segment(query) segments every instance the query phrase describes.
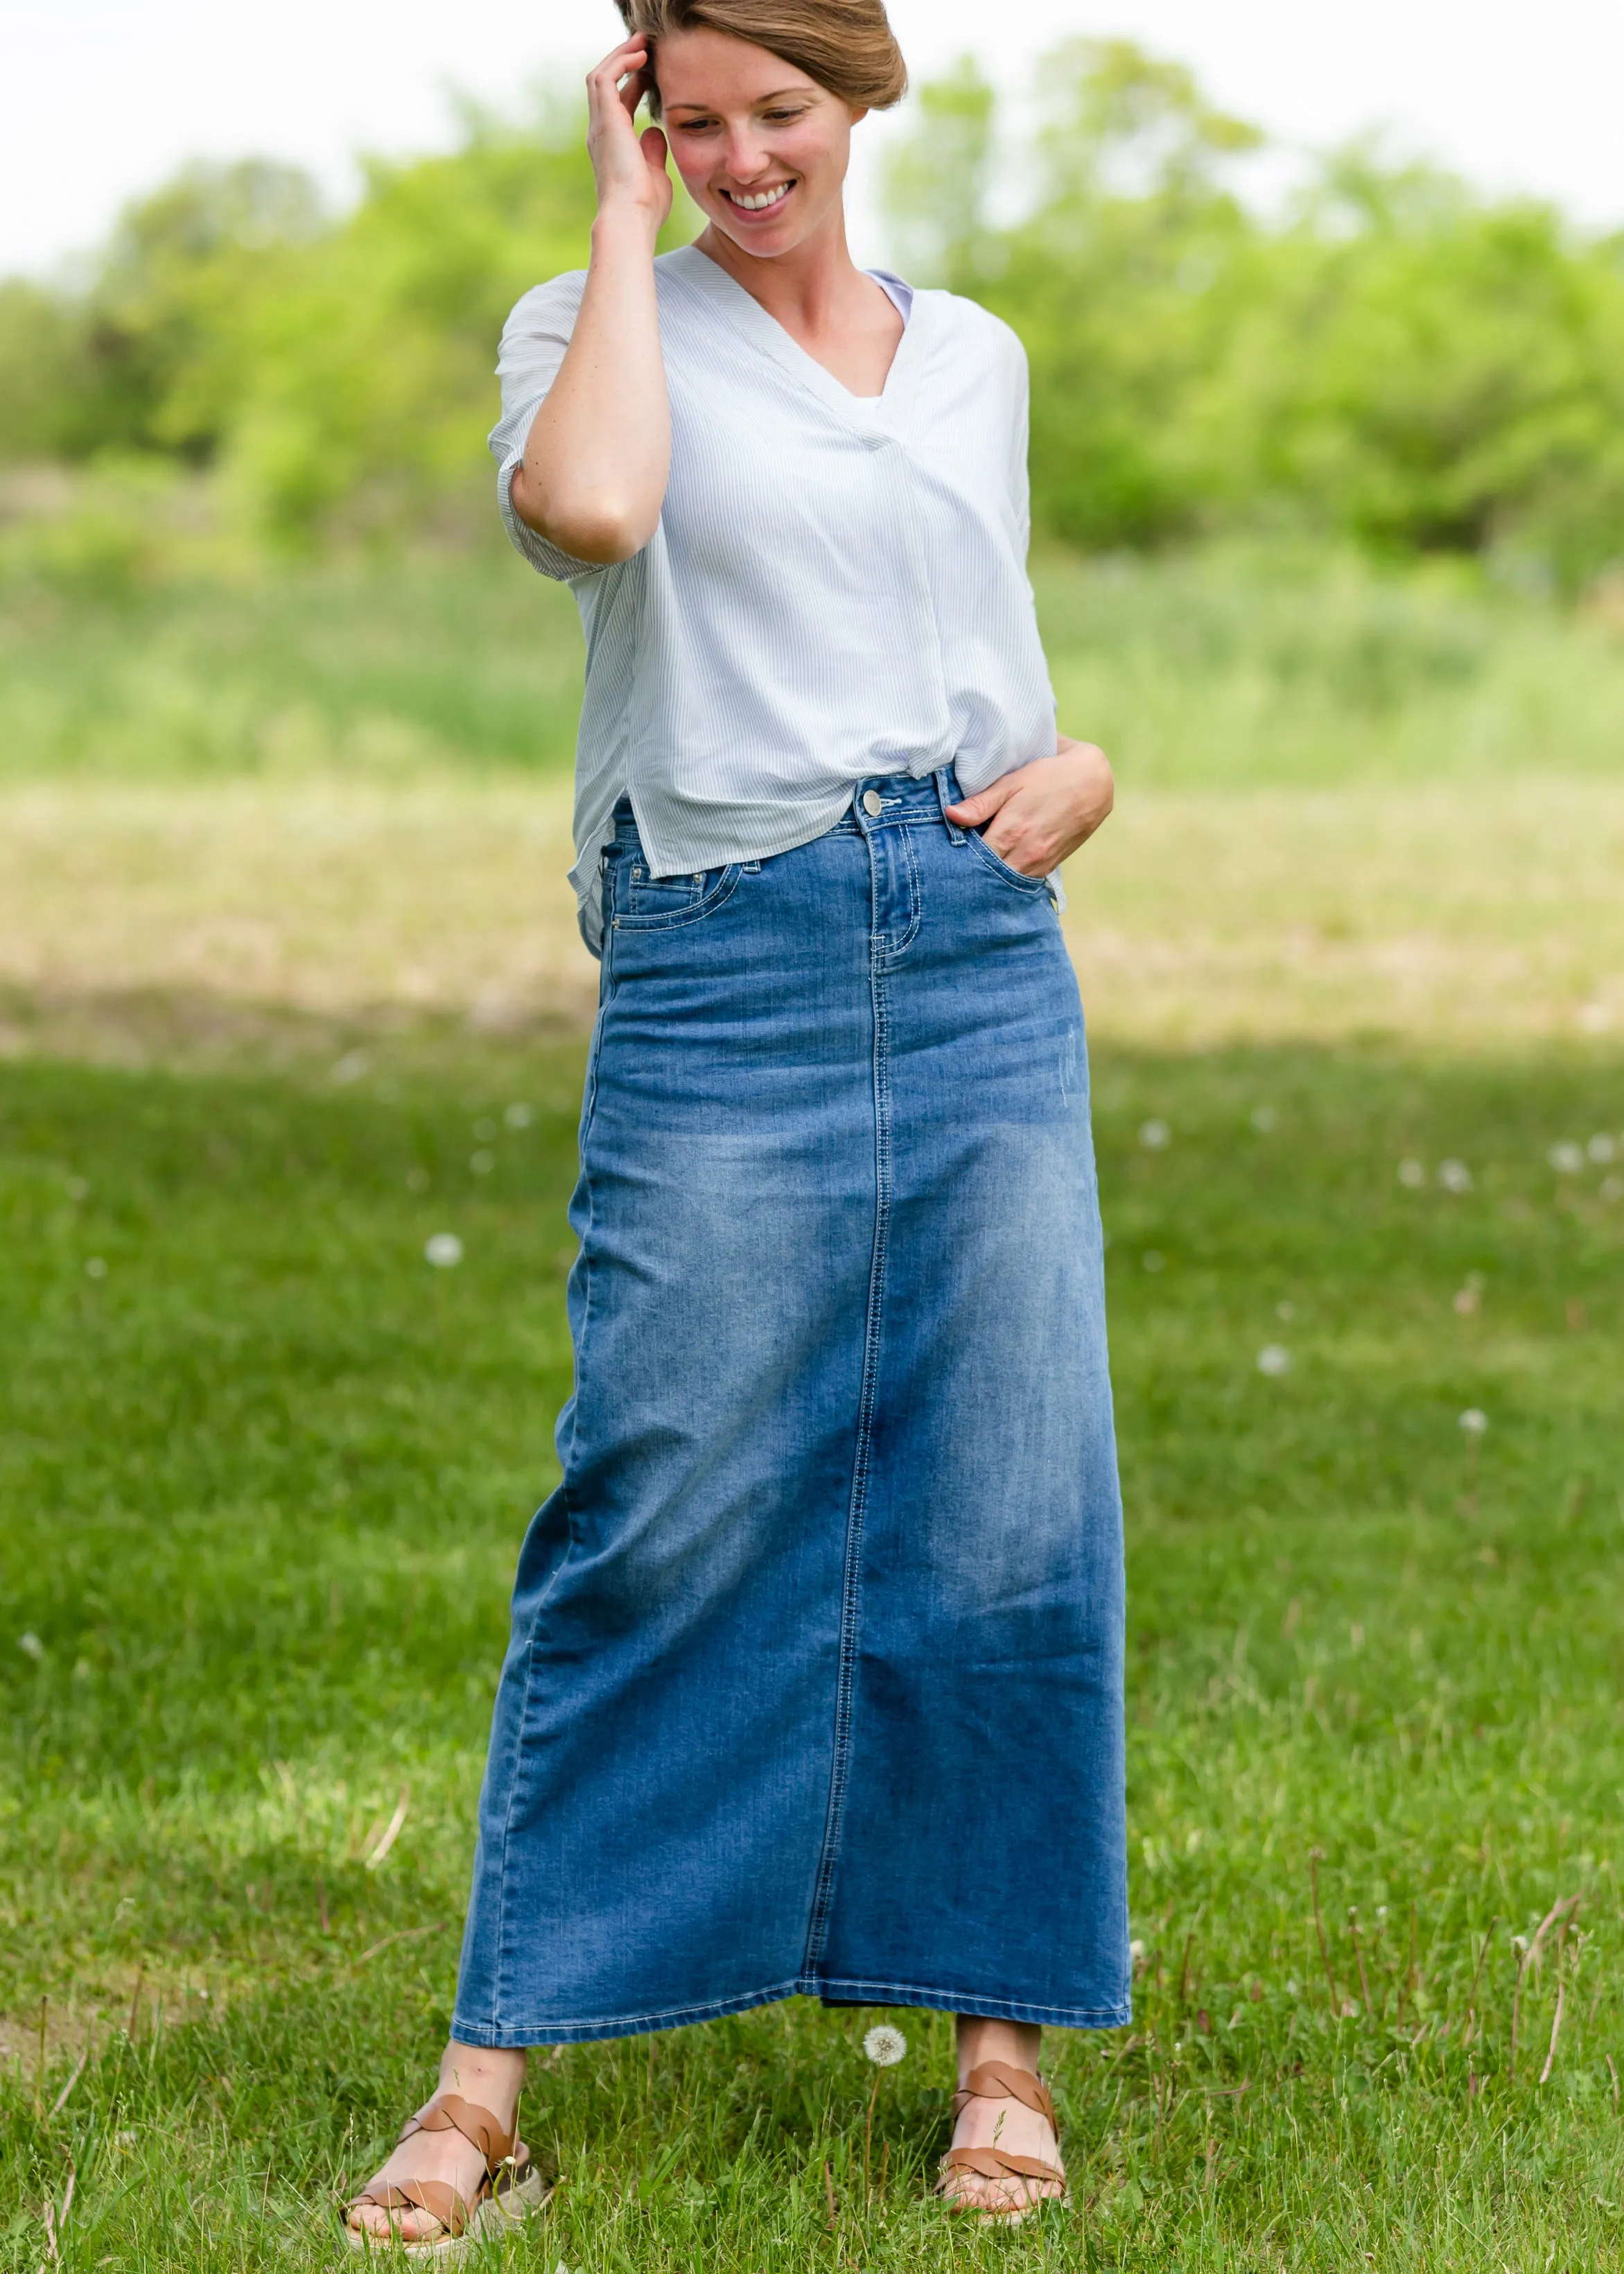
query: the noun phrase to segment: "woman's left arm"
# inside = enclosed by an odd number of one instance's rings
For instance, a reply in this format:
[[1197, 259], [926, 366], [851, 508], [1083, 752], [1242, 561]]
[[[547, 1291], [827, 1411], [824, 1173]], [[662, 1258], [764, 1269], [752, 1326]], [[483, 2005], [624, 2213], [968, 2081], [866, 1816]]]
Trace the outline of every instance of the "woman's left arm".
[[973, 796], [944, 809], [955, 825], [978, 830], [1001, 859], [1024, 875], [1047, 876], [1092, 836], [1113, 810], [1114, 781], [1110, 764], [1099, 747], [1059, 734], [1056, 754], [1013, 770]]

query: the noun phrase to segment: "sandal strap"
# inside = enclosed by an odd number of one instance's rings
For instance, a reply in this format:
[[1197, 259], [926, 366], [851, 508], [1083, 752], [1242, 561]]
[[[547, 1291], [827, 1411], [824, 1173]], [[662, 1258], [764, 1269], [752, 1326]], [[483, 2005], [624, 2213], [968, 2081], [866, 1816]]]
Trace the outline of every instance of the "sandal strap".
[[1016, 2177], [1049, 2181], [1065, 2187], [1065, 2175], [1060, 2169], [1040, 2159], [1011, 2153], [992, 2146], [956, 2148], [946, 2151], [939, 2166], [944, 2176], [952, 2170], [966, 2170], [986, 2178]]
[[503, 2131], [492, 2112], [452, 2092], [438, 2093], [404, 2124], [396, 2142], [397, 2147], [418, 2131], [435, 2132], [455, 2129], [485, 2157], [487, 2176], [492, 2178], [514, 2152], [516, 2134]]
[[[348, 2205], [349, 2213], [365, 2203], [389, 2210], [410, 2209], [424, 2211], [437, 2219], [452, 2239], [462, 2235], [471, 2215], [470, 2206], [458, 2190], [445, 2181], [426, 2180], [373, 2184]], [[481, 2199], [491, 2185], [488, 2178], [480, 2192]]]
[[971, 2071], [964, 2086], [953, 2097], [951, 2112], [954, 2121], [970, 2100], [976, 2097], [1011, 2098], [1044, 2117], [1058, 2135], [1057, 2118], [1049, 2090], [1039, 2075], [996, 2060], [981, 2064]]

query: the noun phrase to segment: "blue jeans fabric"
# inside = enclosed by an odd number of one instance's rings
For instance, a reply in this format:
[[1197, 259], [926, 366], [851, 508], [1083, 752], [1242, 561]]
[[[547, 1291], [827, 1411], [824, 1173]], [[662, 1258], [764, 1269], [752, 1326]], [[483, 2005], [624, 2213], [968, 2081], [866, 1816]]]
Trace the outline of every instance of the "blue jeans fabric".
[[951, 776], [858, 783], [848, 816], [822, 838], [778, 857], [678, 878], [650, 877], [628, 807], [605, 858], [603, 994], [587, 1074], [568, 1299], [576, 1378], [556, 1431], [562, 1477], [524, 1540], [492, 1728], [453, 2033], [466, 2043], [512, 2046], [620, 2035], [700, 2021], [795, 1993], [1086, 2028], [1130, 2019], [1124, 1781], [1122, 1545], [1081, 1005], [1049, 892], [943, 818]]

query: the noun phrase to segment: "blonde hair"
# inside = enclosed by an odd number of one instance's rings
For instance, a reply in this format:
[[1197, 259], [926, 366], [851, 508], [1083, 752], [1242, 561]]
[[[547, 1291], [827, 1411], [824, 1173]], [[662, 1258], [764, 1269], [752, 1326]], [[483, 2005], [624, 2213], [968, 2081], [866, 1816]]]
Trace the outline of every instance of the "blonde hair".
[[[881, 0], [616, 0], [629, 33], [648, 39], [656, 68], [660, 38], [690, 29], [708, 29], [761, 46], [801, 71], [853, 109], [883, 109], [897, 104], [906, 89], [906, 67]], [[651, 112], [659, 116], [658, 89], [654, 86], [648, 95]]]

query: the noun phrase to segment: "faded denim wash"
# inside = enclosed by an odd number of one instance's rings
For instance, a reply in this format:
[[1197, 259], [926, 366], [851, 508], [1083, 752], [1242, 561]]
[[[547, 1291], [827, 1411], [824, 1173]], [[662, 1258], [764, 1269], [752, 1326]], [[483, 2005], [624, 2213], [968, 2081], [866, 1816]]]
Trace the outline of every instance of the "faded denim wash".
[[770, 859], [656, 880], [626, 804], [605, 860], [603, 991], [585, 1088], [569, 1297], [576, 1382], [556, 1432], [563, 1475], [524, 1540], [491, 1742], [453, 2034], [474, 2044], [520, 2046], [668, 2029], [800, 1992], [838, 2002], [916, 2005], [1068, 2027], [1114, 2027], [1130, 2019], [1124, 1776], [1122, 1535], [1106, 1349], [1100, 1229], [1080, 1001], [1049, 891], [943, 819], [952, 775], [859, 783], [847, 817], [818, 840]]

